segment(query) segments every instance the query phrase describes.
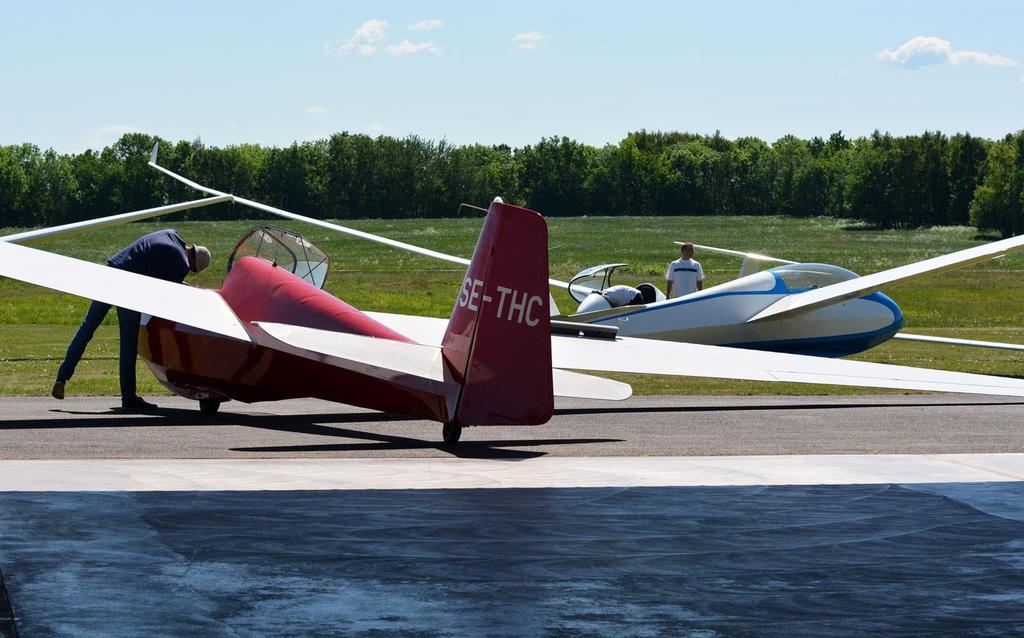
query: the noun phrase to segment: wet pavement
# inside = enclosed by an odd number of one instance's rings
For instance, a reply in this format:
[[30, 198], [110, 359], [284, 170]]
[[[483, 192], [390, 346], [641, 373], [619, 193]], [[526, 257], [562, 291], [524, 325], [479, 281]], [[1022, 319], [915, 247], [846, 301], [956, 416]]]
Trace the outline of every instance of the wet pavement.
[[777, 486], [368, 490], [92, 492], [0, 492], [0, 564], [21, 636], [254, 636], [258, 635], [451, 636], [983, 635], [1024, 634], [1024, 482]]

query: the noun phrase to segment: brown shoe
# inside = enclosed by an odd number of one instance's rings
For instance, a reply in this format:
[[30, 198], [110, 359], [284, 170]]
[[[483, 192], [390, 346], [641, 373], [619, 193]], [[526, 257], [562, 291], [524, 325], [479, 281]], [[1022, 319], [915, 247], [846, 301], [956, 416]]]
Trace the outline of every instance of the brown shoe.
[[56, 399], [61, 400], [65, 398], [65, 381], [56, 380], [54, 384], [51, 391], [51, 396]]

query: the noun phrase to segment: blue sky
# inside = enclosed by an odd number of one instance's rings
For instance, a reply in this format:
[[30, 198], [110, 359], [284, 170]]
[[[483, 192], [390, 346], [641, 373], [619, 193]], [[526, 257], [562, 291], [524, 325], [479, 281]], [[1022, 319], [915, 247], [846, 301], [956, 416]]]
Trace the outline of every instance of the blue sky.
[[840, 130], [854, 137], [879, 129], [903, 134], [935, 129], [996, 137], [1024, 127], [1024, 2], [643, 2], [520, 2], [503, 4], [448, 2], [185, 2], [6, 3], [0, 23], [0, 144], [28, 142], [66, 152], [102, 147], [130, 129], [154, 133], [171, 140], [200, 138], [212, 146], [251, 142], [280, 145], [346, 131], [521, 146], [551, 135], [565, 135], [592, 144], [615, 143], [631, 130], [680, 130], [736, 136], [753, 135], [772, 141], [789, 132], [805, 138]]

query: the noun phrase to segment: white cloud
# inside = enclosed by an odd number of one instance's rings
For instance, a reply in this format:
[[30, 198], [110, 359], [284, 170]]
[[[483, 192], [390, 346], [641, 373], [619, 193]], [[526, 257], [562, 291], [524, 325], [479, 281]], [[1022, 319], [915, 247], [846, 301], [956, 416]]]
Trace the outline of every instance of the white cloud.
[[396, 45], [391, 45], [386, 47], [387, 51], [393, 55], [399, 56], [402, 55], [408, 55], [426, 52], [437, 55], [443, 52], [441, 48], [429, 42], [417, 43], [413, 43], [406, 39]]
[[128, 133], [144, 133], [149, 134], [149, 131], [136, 126], [121, 124], [105, 124], [89, 130], [94, 138], [99, 139], [119, 138], [121, 136]]
[[1024, 75], [1021, 75], [1019, 79], [1019, 80], [1023, 85], [1024, 83]]
[[443, 27], [443, 22], [440, 20], [435, 18], [420, 21], [406, 28], [407, 31], [418, 32], [424, 32]]
[[384, 30], [389, 25], [385, 21], [374, 18], [362, 24], [348, 40], [336, 42], [331, 48], [338, 53], [348, 55], [354, 52], [364, 56], [369, 56], [377, 53], [379, 45], [385, 36]]
[[323, 105], [314, 105], [305, 109], [306, 114], [318, 115], [322, 115], [327, 113], [328, 111], [327, 107]]
[[531, 31], [517, 34], [510, 39], [516, 46], [516, 50], [529, 50], [536, 49], [539, 43], [543, 40], [548, 38], [548, 36], [536, 31]]
[[989, 66], [1016, 66], [1020, 63], [1014, 59], [998, 54], [988, 54], [980, 52], [970, 51], [953, 51], [950, 57], [951, 64], [977, 64]]
[[965, 50], [954, 50], [949, 41], [933, 36], [916, 36], [895, 49], [884, 49], [876, 55], [878, 59], [898, 65], [913, 68], [927, 65], [947, 63], [955, 65], [966, 64], [974, 64], [990, 66], [1015, 66], [1019, 64], [1016, 60], [1002, 55]]
[[[427, 52], [436, 55], [442, 54], [442, 48], [431, 42], [415, 42], [405, 39], [396, 44], [385, 45], [388, 22], [375, 18], [363, 23], [349, 39], [325, 45], [327, 51], [345, 55], [356, 53], [362, 56], [371, 56], [377, 54], [382, 47], [391, 54], [396, 56], [411, 55]], [[418, 22], [408, 27], [409, 31], [427, 31], [441, 27], [443, 23], [437, 19], [430, 19]]]

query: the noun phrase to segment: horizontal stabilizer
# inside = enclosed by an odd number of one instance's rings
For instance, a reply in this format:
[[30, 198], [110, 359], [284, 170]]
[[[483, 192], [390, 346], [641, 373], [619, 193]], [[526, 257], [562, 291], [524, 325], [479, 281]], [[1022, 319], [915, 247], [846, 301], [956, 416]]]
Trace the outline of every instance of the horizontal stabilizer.
[[893, 338], [902, 340], [965, 346], [986, 348], [1024, 351], [1024, 344], [1016, 344], [952, 338], [939, 337], [926, 335], [917, 335], [900, 332], [894, 335]]
[[[761, 263], [797, 264], [797, 262], [786, 260], [755, 253], [720, 248], [696, 244], [691, 244], [696, 248], [702, 249], [702, 251], [728, 255], [743, 259], [739, 276], [742, 277], [752, 274], [758, 271]], [[684, 246], [684, 242], [674, 241], [676, 245]]]
[[245, 326], [216, 291], [191, 287], [6, 242], [0, 242], [0, 275], [40, 286], [151, 315], [217, 334], [247, 341], [251, 340]]
[[964, 250], [816, 289], [786, 296], [750, 318], [747, 323], [773, 318], [781, 318], [800, 314], [824, 306], [859, 297], [920, 278], [994, 259], [1024, 248], [1024, 236], [1018, 236]]
[[363, 313], [373, 319], [420, 344], [435, 346], [440, 346], [447, 327], [448, 321], [442, 318], [367, 311]]
[[271, 322], [252, 322], [259, 330], [254, 331], [254, 339], [262, 346], [411, 387], [443, 394], [446, 385], [457, 394], [458, 386], [447, 381], [440, 348], [399, 341]]
[[[709, 252], [728, 255], [755, 261], [785, 264], [796, 264], [797, 262], [782, 259], [755, 253], [726, 249], [697, 244], [690, 244], [697, 248]], [[680, 246], [684, 245], [684, 242], [674, 241], [673, 243]]]
[[610, 400], [624, 400], [632, 396], [632, 388], [629, 384], [609, 379], [558, 369], [553, 369], [554, 396], [591, 399]]

